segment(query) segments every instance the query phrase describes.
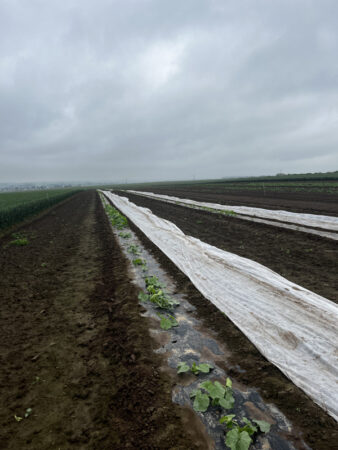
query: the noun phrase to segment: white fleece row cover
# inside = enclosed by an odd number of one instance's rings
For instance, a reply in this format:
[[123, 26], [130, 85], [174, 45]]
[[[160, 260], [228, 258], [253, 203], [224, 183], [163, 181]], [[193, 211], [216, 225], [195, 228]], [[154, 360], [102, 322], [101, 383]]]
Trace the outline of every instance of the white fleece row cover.
[[326, 230], [330, 230], [338, 232], [338, 217], [334, 217], [321, 215], [305, 214], [297, 213], [281, 210], [272, 210], [243, 206], [237, 206], [217, 204], [216, 203], [202, 202], [170, 196], [141, 191], [127, 190], [126, 192], [143, 195], [154, 198], [175, 202], [186, 203], [184, 204], [215, 209], [225, 211], [231, 210], [239, 214], [246, 215], [285, 222], [296, 224], [298, 224], [309, 227], [317, 227]]
[[288, 377], [331, 415], [338, 421], [338, 335], [337, 331], [338, 315], [338, 307], [332, 302], [287, 280], [264, 266], [250, 260], [222, 250], [186, 235], [173, 223], [156, 216], [148, 209], [137, 206], [126, 198], [107, 191], [103, 191], [116, 207], [125, 215], [188, 277], [198, 290], [220, 310], [225, 313], [254, 344], [264, 356], [274, 364]]

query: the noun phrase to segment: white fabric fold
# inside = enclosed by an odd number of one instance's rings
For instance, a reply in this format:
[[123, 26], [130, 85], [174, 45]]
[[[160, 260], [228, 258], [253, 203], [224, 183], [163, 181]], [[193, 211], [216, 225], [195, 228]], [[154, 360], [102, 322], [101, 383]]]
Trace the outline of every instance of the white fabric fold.
[[185, 234], [174, 224], [153, 214], [149, 209], [139, 207], [125, 198], [103, 190], [107, 198], [153, 242], [188, 277], [198, 290], [232, 321], [249, 339], [267, 359], [275, 365], [290, 379], [338, 421], [338, 335], [337, 331], [338, 317], [338, 306], [331, 301], [289, 281], [261, 264], [217, 248]]
[[188, 205], [214, 209], [214, 210], [227, 211], [231, 210], [238, 214], [261, 218], [295, 224], [310, 227], [320, 228], [324, 230], [329, 230], [338, 232], [338, 217], [291, 212], [283, 210], [270, 210], [259, 208], [244, 206], [225, 205], [216, 203], [204, 202], [164, 195], [140, 191], [127, 190], [126, 192], [146, 196], [151, 198], [169, 201], [174, 203], [177, 202]]

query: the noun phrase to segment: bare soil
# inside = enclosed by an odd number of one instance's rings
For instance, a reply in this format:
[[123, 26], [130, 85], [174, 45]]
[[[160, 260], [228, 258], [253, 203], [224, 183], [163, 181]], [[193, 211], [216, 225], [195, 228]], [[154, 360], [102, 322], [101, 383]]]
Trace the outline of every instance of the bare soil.
[[[148, 207], [158, 216], [172, 221], [186, 233], [218, 247], [258, 261], [295, 282], [333, 300], [338, 301], [337, 277], [338, 261], [338, 244], [331, 240], [296, 232], [219, 215], [153, 200], [123, 192], [121, 194], [140, 206]], [[316, 450], [337, 449], [338, 433], [336, 421], [328, 415], [258, 352], [256, 348], [235, 325], [197, 291], [191, 283], [162, 252], [147, 239], [138, 229], [134, 227], [139, 236], [158, 259], [163, 267], [175, 278], [179, 291], [187, 294], [190, 302], [197, 308], [198, 317], [203, 319], [205, 326], [213, 330], [221, 341], [225, 343], [231, 353], [230, 361], [224, 367], [228, 374], [245, 384], [257, 388], [265, 400], [275, 403], [300, 431], [307, 445]], [[296, 444], [297, 448], [303, 448], [300, 443]]]
[[318, 236], [259, 223], [242, 220], [235, 217], [230, 217], [201, 210], [197, 210], [163, 202], [123, 192], [121, 195], [126, 196], [138, 205], [150, 208], [156, 215], [174, 222], [185, 233], [217, 247], [261, 263], [290, 280], [308, 289], [333, 301], [338, 303], [338, 242]]
[[200, 185], [184, 187], [180, 186], [174, 188], [155, 188], [147, 189], [155, 193], [169, 195], [196, 200], [230, 205], [247, 206], [257, 207], [269, 209], [281, 209], [290, 211], [314, 214], [333, 215], [338, 216], [338, 195], [313, 192], [288, 192], [267, 190], [244, 190], [226, 189], [226, 184], [222, 187], [210, 187]]
[[[171, 403], [172, 380], [160, 370], [161, 358], [153, 352], [154, 344], [148, 333], [148, 319], [140, 316], [142, 309], [138, 302], [134, 286], [128, 276], [127, 263], [114, 239], [97, 194], [91, 190], [74, 196], [48, 213], [18, 230], [29, 239], [27, 246], [10, 245], [11, 235], [0, 240], [0, 433], [0, 448], [15, 450], [32, 449], [36, 450], [69, 449], [113, 449], [138, 448], [151, 449], [164, 448], [181, 449], [206, 448], [202, 434], [193, 437], [194, 429], [186, 425], [189, 412]], [[24, 417], [28, 408], [32, 408], [29, 417]]]

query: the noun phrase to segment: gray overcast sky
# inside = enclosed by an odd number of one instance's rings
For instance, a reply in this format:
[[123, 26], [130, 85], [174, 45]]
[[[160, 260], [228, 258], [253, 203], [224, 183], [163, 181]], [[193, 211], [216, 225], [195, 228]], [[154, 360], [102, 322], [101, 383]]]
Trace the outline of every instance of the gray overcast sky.
[[338, 170], [338, 0], [175, 0], [0, 0], [0, 181], [98, 180], [129, 181], [199, 178]]

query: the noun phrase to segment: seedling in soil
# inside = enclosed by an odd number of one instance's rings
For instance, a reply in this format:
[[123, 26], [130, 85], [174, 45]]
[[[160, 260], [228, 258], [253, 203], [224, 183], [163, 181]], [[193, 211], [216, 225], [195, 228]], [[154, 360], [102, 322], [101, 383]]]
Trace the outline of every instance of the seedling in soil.
[[125, 239], [127, 239], [131, 238], [131, 233], [126, 232], [123, 232], [119, 233], [119, 236]]
[[170, 315], [167, 317], [163, 315], [159, 314], [158, 315], [160, 318], [161, 319], [160, 326], [162, 329], [167, 330], [171, 329], [172, 327], [176, 327], [179, 325], [177, 321], [174, 316]]
[[13, 236], [11, 237], [15, 238], [14, 240], [10, 241], [9, 245], [23, 246], [27, 245], [29, 241], [28, 240], [25, 236], [19, 233], [15, 233], [11, 235]]
[[140, 254], [140, 250], [138, 246], [133, 244], [128, 247], [128, 252], [133, 254], [138, 255]]
[[174, 307], [179, 305], [179, 302], [171, 298], [162, 290], [164, 287], [156, 276], [145, 277], [145, 281], [149, 295], [149, 300], [153, 303], [158, 307], [164, 309], [172, 310]]
[[164, 294], [162, 290], [158, 291], [149, 295], [149, 300], [158, 307], [162, 309], [172, 310], [179, 303], [174, 300], [173, 300]]
[[201, 391], [202, 390], [194, 390], [191, 394], [191, 396], [195, 397], [193, 405], [194, 410], [197, 411], [202, 412], [206, 412], [208, 408], [210, 403], [209, 396]]
[[39, 383], [41, 380], [39, 376], [36, 376], [34, 382], [32, 383], [33, 385]]
[[24, 246], [28, 244], [28, 239], [26, 238], [20, 238], [22, 239], [17, 239], [10, 242], [10, 245], [23, 246]]
[[137, 258], [133, 260], [133, 264], [136, 266], [143, 266], [141, 265], [145, 266], [146, 264], [144, 260], [140, 258]]
[[159, 281], [158, 277], [154, 276], [149, 276], [151, 277], [146, 277], [145, 280], [146, 286], [153, 286], [155, 288], [163, 288], [164, 286]]
[[209, 371], [214, 369], [214, 367], [206, 363], [203, 363], [198, 365], [194, 362], [190, 368], [188, 364], [184, 362], [182, 362], [178, 364], [177, 368], [177, 372], [178, 374], [187, 372], [190, 370], [194, 375], [198, 375], [200, 372], [203, 373], [207, 373], [211, 372]]
[[226, 211], [222, 211], [222, 214], [229, 216], [236, 216], [237, 214], [232, 210], [224, 210]]
[[23, 417], [28, 418], [32, 412], [32, 408], [27, 408], [25, 414], [25, 416]]
[[14, 417], [17, 422], [21, 422], [24, 418], [28, 418], [31, 414], [32, 412], [32, 408], [27, 408], [25, 412], [24, 417], [18, 416], [15, 414], [14, 413]]
[[138, 294], [138, 299], [142, 302], [147, 302], [149, 299], [149, 295], [148, 295], [142, 291]]
[[224, 416], [219, 420], [221, 424], [225, 423], [228, 430], [225, 437], [225, 444], [232, 450], [249, 450], [250, 445], [253, 441], [252, 437], [257, 436], [260, 432], [265, 433], [270, 432], [270, 424], [264, 421], [257, 420], [253, 420], [256, 425], [252, 424], [246, 417], [242, 418], [241, 422], [245, 425], [240, 426], [237, 420], [234, 420], [235, 416], [234, 413], [230, 415]]
[[119, 230], [121, 230], [126, 227], [128, 226], [128, 222], [126, 218], [126, 217], [119, 213], [119, 211], [115, 209], [115, 208], [108, 204], [105, 207], [106, 212], [110, 220], [112, 225]]
[[158, 307], [162, 309], [172, 310], [175, 306], [180, 305], [177, 301], [172, 299], [168, 296], [160, 289], [158, 289], [151, 285], [147, 285], [147, 290], [149, 293], [149, 301], [156, 305]]
[[[232, 387], [232, 383], [228, 377], [224, 387], [220, 382], [216, 381], [214, 383], [210, 381], [206, 381], [200, 384], [200, 387], [208, 393], [204, 394], [201, 398], [202, 391], [198, 389], [191, 392], [190, 396], [195, 398], [193, 406], [196, 411], [200, 411], [204, 412], [208, 409], [211, 399], [211, 406], [220, 406], [225, 409], [229, 409], [233, 408], [235, 401], [233, 396]], [[200, 409], [201, 407], [200, 399], [203, 399], [202, 403], [204, 410]], [[207, 395], [208, 399], [208, 403], [205, 399], [205, 395]]]

